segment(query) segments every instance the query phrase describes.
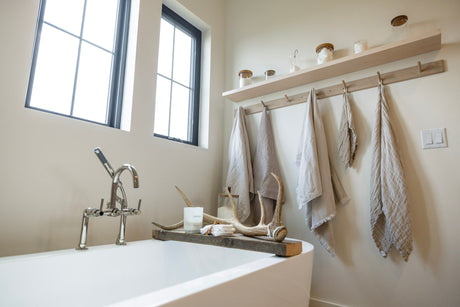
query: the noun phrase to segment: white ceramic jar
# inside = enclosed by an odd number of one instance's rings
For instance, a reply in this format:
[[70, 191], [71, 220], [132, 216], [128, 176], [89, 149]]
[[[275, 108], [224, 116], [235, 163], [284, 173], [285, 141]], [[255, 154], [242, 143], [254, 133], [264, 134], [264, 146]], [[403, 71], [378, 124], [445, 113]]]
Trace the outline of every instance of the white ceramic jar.
[[252, 84], [252, 80], [251, 78], [253, 75], [252, 71], [248, 70], [241, 70], [238, 75], [239, 75], [239, 80], [240, 88], [248, 85]]
[[333, 58], [333, 54], [334, 48], [333, 44], [328, 43], [324, 43], [316, 47], [316, 56], [317, 62], [318, 64], [322, 64], [332, 60]]

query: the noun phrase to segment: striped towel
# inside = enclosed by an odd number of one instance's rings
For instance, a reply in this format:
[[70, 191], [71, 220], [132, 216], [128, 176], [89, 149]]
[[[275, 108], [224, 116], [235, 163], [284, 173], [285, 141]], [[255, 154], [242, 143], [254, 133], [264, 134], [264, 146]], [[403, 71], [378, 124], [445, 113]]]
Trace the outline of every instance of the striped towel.
[[391, 124], [389, 114], [389, 107], [383, 93], [383, 87], [381, 82], [378, 87], [379, 93], [379, 99], [375, 116], [375, 121], [372, 134], [371, 187], [370, 204], [371, 226], [372, 236], [382, 256], [386, 257], [391, 250], [393, 244], [397, 249], [406, 262], [412, 250], [412, 239], [410, 215], [408, 209], [406, 188], [402, 166], [394, 133]]

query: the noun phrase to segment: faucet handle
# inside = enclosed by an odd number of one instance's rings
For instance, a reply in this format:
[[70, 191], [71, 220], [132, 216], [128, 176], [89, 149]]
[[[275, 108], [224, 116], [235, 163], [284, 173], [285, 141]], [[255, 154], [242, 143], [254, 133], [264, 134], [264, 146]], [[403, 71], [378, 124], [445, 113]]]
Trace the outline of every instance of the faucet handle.
[[100, 211], [103, 211], [104, 200], [105, 199], [101, 198], [100, 207]]
[[131, 208], [123, 209], [125, 215], [140, 215], [141, 213], [140, 209], [141, 205], [141, 201], [143, 200], [139, 199], [138, 205], [137, 209], [133, 208]]

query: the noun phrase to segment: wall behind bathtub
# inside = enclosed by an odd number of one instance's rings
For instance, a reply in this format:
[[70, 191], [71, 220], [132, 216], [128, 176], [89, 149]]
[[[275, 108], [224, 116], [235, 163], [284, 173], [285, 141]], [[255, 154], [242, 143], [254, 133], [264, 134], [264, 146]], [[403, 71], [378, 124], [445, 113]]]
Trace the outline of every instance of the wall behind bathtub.
[[[289, 53], [298, 48], [301, 68], [315, 66], [314, 48], [321, 43], [330, 42], [335, 45], [337, 58], [351, 54], [353, 42], [359, 39], [367, 39], [370, 47], [394, 41], [400, 36], [388, 25], [391, 18], [399, 14], [408, 14], [409, 20], [408, 33], [415, 35], [438, 29], [442, 31], [442, 50], [410, 58], [243, 102], [242, 105], [307, 91], [312, 87], [319, 88], [349, 80], [375, 75], [377, 70], [386, 72], [415, 65], [419, 59], [423, 63], [440, 59], [445, 59], [447, 72], [441, 74], [391, 85], [386, 88], [394, 118], [394, 126], [399, 142], [407, 178], [409, 205], [413, 220], [414, 250], [406, 264], [395, 251], [386, 260], [380, 256], [370, 236], [369, 217], [370, 141], [377, 95], [376, 88], [351, 94], [351, 106], [354, 113], [359, 141], [355, 168], [346, 170], [338, 161], [335, 144], [342, 106], [341, 96], [319, 101], [333, 163], [352, 201], [344, 207], [338, 209], [334, 223], [337, 257], [331, 258], [304, 225], [304, 212], [297, 209], [295, 193], [297, 171], [294, 162], [305, 104], [274, 110], [271, 115], [278, 155], [287, 192], [283, 216], [291, 237], [308, 241], [315, 245], [315, 253], [311, 297], [348, 306], [459, 306], [460, 248], [458, 244], [460, 205], [459, 164], [460, 150], [460, 108], [458, 89], [460, 82], [460, 2], [456, 0], [432, 1], [428, 0], [368, 1], [361, 0], [341, 1], [311, 1], [235, 0], [226, 2], [226, 90], [238, 87], [237, 72], [242, 69], [250, 69], [260, 79], [266, 69], [275, 69], [280, 76], [289, 70]], [[422, 151], [420, 144], [420, 129], [446, 128], [449, 148]], [[260, 114], [246, 116], [252, 147], [254, 147], [260, 118]], [[232, 102], [226, 101], [226, 141], [230, 134], [233, 111]]]
[[[166, 2], [181, 12], [191, 11], [195, 16], [190, 17], [203, 31], [203, 59], [201, 147], [195, 147], [167, 141], [153, 136], [153, 124], [159, 24], [161, 13], [161, 0], [133, 0], [133, 10], [138, 17], [132, 20], [134, 29], [138, 26], [137, 39], [134, 31], [130, 67], [130, 82], [132, 90], [125, 98], [132, 101], [131, 131], [120, 130], [24, 108], [36, 20], [39, 1], [21, 0], [1, 0], [0, 5], [0, 36], [2, 43], [0, 54], [0, 160], [3, 164], [3, 173], [0, 182], [0, 256], [12, 255], [74, 247], [78, 244], [83, 209], [90, 206], [98, 208], [101, 197], [108, 200], [110, 191], [110, 178], [91, 150], [99, 145], [114, 168], [124, 163], [131, 163], [139, 170], [140, 188], [135, 190], [128, 172], [121, 176], [131, 205], [136, 206], [138, 197], [143, 199], [142, 215], [128, 218], [126, 236], [128, 241], [151, 238], [152, 219], [164, 223], [173, 223], [181, 219], [183, 202], [173, 187], [179, 185], [195, 203], [203, 204], [207, 210], [213, 210], [221, 180], [223, 115], [222, 102], [224, 53], [223, 46], [223, 2], [212, 0]], [[114, 243], [118, 233], [119, 218], [105, 218], [91, 219], [89, 229], [88, 246]]]

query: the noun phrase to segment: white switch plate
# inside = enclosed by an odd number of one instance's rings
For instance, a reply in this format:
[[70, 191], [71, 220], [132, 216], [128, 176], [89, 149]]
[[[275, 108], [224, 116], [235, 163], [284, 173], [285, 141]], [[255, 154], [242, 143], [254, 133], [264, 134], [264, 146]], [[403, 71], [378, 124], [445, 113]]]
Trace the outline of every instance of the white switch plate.
[[435, 129], [421, 130], [421, 139], [422, 149], [426, 149], [439, 148], [447, 147], [446, 133], [445, 128], [441, 128], [439, 129]]

